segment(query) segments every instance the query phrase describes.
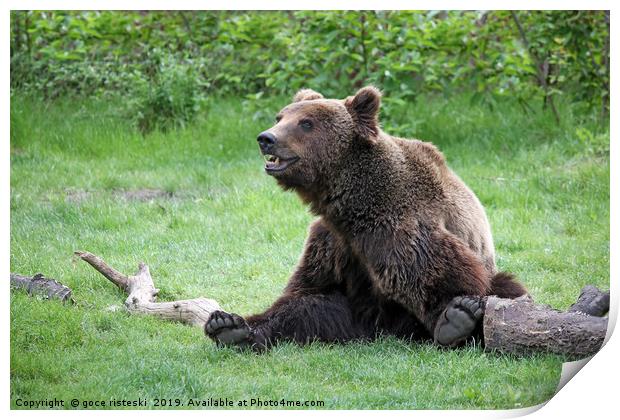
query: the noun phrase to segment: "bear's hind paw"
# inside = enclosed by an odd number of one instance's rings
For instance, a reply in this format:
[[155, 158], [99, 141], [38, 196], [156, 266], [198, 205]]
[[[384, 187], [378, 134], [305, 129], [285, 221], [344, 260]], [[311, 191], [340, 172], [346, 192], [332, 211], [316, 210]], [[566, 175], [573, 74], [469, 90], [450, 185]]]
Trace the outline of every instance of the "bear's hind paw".
[[460, 296], [453, 299], [441, 314], [434, 331], [434, 342], [439, 345], [449, 347], [455, 347], [463, 343], [467, 338], [471, 336], [482, 317], [484, 312], [484, 303], [483, 298], [476, 296]]

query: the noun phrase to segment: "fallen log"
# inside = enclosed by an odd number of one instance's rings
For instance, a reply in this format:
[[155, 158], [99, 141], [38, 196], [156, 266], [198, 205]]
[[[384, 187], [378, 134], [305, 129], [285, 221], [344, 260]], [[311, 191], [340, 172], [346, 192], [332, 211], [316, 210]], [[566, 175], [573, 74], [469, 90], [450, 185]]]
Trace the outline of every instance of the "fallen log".
[[76, 255], [88, 263], [105, 277], [122, 290], [128, 294], [124, 305], [130, 312], [153, 315], [167, 320], [176, 321], [202, 328], [212, 312], [221, 309], [218, 303], [214, 300], [201, 297], [192, 299], [167, 302], [155, 302], [159, 291], [155, 287], [148, 266], [141, 262], [136, 275], [128, 276], [111, 267], [101, 258], [89, 252], [76, 251]]
[[36, 274], [32, 277], [24, 276], [19, 274], [11, 273], [10, 276], [10, 281], [11, 287], [26, 290], [29, 295], [34, 296], [41, 296], [50, 299], [57, 299], [63, 302], [73, 303], [72, 294], [72, 290], [68, 287], [53, 279], [45, 278], [43, 274], [39, 273]]
[[[601, 292], [593, 286], [586, 286], [575, 304], [567, 312], [561, 312], [544, 305], [537, 305], [528, 297], [523, 297], [512, 300], [489, 296], [486, 301], [486, 307], [483, 319], [483, 329], [485, 350], [522, 355], [538, 352], [548, 352], [566, 355], [577, 358], [590, 356], [599, 350], [604, 340], [607, 327], [607, 319], [595, 315], [602, 315], [609, 310], [609, 294]], [[89, 252], [75, 251], [76, 255], [88, 263], [119, 288], [128, 294], [125, 305], [130, 312], [153, 315], [172, 321], [176, 321], [202, 328], [212, 312], [221, 309], [218, 303], [214, 300], [201, 297], [192, 299], [169, 302], [155, 302], [158, 293], [146, 264], [140, 262], [138, 271], [134, 276], [128, 276], [115, 270], [99, 257]]]
[[[602, 293], [592, 286], [586, 286], [588, 294], [582, 293], [579, 300], [567, 312], [561, 312], [544, 305], [537, 305], [527, 296], [515, 299], [502, 299], [495, 296], [488, 296], [483, 321], [484, 347], [486, 351], [494, 351], [519, 355], [526, 355], [538, 352], [544, 352], [565, 355], [575, 360], [585, 358], [596, 353], [603, 345], [609, 319], [588, 314], [603, 314], [609, 310], [608, 294]], [[604, 307], [604, 295], [607, 295], [607, 308]]]

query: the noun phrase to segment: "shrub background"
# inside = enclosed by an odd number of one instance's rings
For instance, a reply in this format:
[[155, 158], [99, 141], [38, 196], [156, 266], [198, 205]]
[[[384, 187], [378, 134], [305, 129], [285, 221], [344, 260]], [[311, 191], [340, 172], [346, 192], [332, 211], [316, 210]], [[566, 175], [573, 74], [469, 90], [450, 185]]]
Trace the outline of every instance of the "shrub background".
[[139, 99], [128, 112], [143, 129], [191, 121], [199, 102], [197, 96], [247, 95], [254, 100], [264, 95], [289, 94], [303, 87], [311, 87], [329, 97], [345, 97], [364, 84], [373, 83], [385, 90], [385, 111], [396, 134], [402, 134], [412, 127], [399, 118], [402, 108], [420, 96], [430, 92], [448, 96], [466, 91], [472, 99], [493, 107], [498, 97], [509, 96], [520, 103], [524, 112], [536, 112], [536, 107], [550, 108], [556, 120], [560, 119], [555, 102], [557, 96], [569, 94], [571, 100], [606, 114], [609, 108], [609, 11], [328, 11], [270, 12], [200, 11], [141, 12], [91, 11], [13, 11], [11, 15], [11, 87], [41, 92], [49, 99], [67, 94], [84, 96], [117, 93]]

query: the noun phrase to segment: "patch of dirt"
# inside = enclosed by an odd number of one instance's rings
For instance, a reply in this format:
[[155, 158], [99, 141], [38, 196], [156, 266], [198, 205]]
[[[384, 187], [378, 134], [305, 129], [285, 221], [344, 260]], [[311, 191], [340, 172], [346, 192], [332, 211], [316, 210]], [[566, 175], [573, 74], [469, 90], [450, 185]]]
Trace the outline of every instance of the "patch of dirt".
[[94, 192], [90, 191], [82, 190], [69, 189], [65, 189], [65, 201], [69, 203], [79, 203], [87, 200], [93, 196]]
[[128, 190], [115, 190], [114, 195], [120, 198], [123, 198], [127, 200], [144, 201], [151, 201], [159, 198], [170, 199], [174, 197], [174, 193], [167, 191], [158, 189], [154, 189], [144, 188], [146, 189]]
[[[165, 190], [149, 188], [142, 188], [144, 189], [122, 190], [113, 190], [112, 195], [117, 198], [123, 199], [129, 201], [149, 202], [158, 199], [169, 199], [176, 198], [180, 195]], [[104, 194], [104, 191], [92, 191], [76, 189], [64, 189], [65, 201], [71, 203], [80, 203], [93, 198], [98, 195]]]
[[27, 154], [25, 150], [21, 148], [17, 147], [11, 147], [10, 154], [13, 156], [24, 156]]

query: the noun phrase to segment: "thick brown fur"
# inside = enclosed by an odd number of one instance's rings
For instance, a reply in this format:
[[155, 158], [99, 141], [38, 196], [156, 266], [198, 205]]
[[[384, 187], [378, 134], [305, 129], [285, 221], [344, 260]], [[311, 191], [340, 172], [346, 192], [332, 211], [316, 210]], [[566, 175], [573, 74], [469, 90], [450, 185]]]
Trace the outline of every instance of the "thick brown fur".
[[[295, 191], [319, 218], [310, 227], [304, 252], [281, 297], [266, 312], [246, 318], [248, 334], [236, 344], [263, 349], [282, 339], [304, 343], [312, 341], [343, 342], [355, 339], [371, 339], [383, 333], [411, 339], [432, 338], [440, 317], [454, 298], [461, 296], [484, 296], [494, 294], [504, 297], [516, 297], [527, 292], [511, 275], [496, 272], [493, 243], [489, 224], [482, 206], [472, 191], [447, 167], [443, 155], [430, 143], [393, 137], [380, 130], [378, 118], [381, 95], [375, 87], [367, 87], [345, 100], [324, 99], [322, 95], [306, 88], [299, 92], [292, 103], [278, 114], [276, 125], [258, 137], [263, 153], [280, 157], [281, 167], [267, 170], [283, 188]], [[217, 330], [212, 326], [205, 329], [217, 341]]]

